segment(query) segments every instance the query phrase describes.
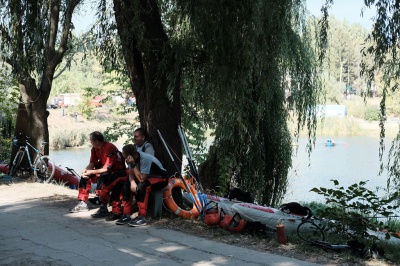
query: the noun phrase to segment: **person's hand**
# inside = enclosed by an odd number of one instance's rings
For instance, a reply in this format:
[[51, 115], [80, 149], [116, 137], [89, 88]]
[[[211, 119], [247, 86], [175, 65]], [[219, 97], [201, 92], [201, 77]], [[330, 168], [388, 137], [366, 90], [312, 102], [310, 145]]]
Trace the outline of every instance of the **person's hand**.
[[137, 188], [137, 183], [133, 180], [131, 180], [131, 191], [135, 193], [137, 192], [138, 186]]
[[89, 179], [90, 175], [90, 171], [88, 169], [84, 169], [81, 176], [83, 177], [81, 178], [88, 179]]

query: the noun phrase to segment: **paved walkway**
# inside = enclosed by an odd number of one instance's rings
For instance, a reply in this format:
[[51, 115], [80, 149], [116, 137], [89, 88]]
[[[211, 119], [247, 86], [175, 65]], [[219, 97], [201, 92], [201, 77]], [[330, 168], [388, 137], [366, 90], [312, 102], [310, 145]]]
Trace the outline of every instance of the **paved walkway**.
[[281, 266], [312, 265], [316, 264], [300, 261], [295, 259], [219, 243], [176, 231], [156, 228], [151, 226], [133, 228], [128, 226], [117, 226], [113, 223], [100, 219], [91, 219], [88, 212], [75, 214], [71, 214], [66, 211], [76, 196], [76, 190], [62, 189], [52, 192], [54, 186], [49, 185], [49, 189], [43, 191], [43, 187], [37, 191], [38, 184], [30, 184], [31, 188], [23, 188], [16, 183], [10, 186], [0, 185], [0, 265], [157, 265], [270, 265]]

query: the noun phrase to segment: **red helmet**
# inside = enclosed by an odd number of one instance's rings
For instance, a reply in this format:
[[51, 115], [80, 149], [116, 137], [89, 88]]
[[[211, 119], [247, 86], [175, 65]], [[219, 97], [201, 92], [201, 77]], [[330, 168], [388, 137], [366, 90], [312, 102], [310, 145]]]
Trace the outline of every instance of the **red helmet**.
[[214, 213], [206, 213], [205, 216], [205, 223], [209, 226], [213, 226], [218, 225], [218, 224], [220, 221], [220, 216], [218, 212]]

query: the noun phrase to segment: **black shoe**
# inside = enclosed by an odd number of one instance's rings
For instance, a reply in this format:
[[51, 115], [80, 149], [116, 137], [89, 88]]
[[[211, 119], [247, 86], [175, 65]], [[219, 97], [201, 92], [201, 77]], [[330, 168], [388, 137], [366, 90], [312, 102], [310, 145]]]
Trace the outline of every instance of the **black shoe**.
[[100, 197], [97, 196], [93, 198], [89, 198], [88, 201], [93, 204], [96, 205], [101, 205]]
[[117, 220], [121, 218], [121, 215], [113, 213], [112, 214], [112, 215], [105, 218], [106, 221], [112, 221]]
[[116, 222], [117, 225], [122, 225], [126, 224], [131, 221], [131, 220], [130, 216], [126, 215], [122, 215], [120, 219], [117, 221]]
[[147, 224], [147, 222], [145, 218], [141, 216], [137, 216], [135, 219], [130, 222], [129, 223], [130, 226], [135, 227], [143, 226]]
[[108, 212], [107, 208], [104, 208], [100, 207], [97, 212], [91, 215], [92, 218], [103, 218], [108, 216], [111, 215], [111, 212]]

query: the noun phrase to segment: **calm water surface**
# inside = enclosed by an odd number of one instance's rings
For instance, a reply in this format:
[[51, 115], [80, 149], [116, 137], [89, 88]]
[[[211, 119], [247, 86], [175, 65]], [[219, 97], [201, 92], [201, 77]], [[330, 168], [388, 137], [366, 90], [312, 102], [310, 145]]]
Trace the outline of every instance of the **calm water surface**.
[[[381, 176], [378, 175], [379, 171], [379, 139], [368, 137], [346, 137], [344, 138], [335, 138], [336, 146], [332, 147], [324, 147], [325, 138], [321, 138], [317, 139], [315, 147], [309, 158], [306, 149], [306, 139], [302, 137], [299, 141], [298, 153], [293, 158], [293, 167], [290, 172], [289, 177], [289, 187], [284, 202], [295, 201], [324, 201], [323, 197], [309, 190], [316, 187], [334, 188], [333, 184], [330, 180], [338, 180], [341, 186], [347, 186], [361, 181], [370, 180], [367, 184], [367, 189], [374, 190], [378, 186], [386, 186], [386, 172]], [[74, 169], [79, 173], [86, 167], [89, 161], [90, 153], [90, 147], [55, 151], [53, 149], [50, 154], [57, 164], [65, 167], [67, 166]], [[390, 140], [388, 140], [386, 145], [390, 145]]]
[[[297, 155], [293, 156], [293, 167], [290, 172], [289, 177], [289, 185], [285, 201], [323, 201], [324, 198], [316, 193], [310, 191], [312, 188], [317, 187], [334, 188], [332, 180], [337, 180], [340, 186], [346, 187], [352, 184], [368, 180], [366, 187], [374, 192], [376, 187], [385, 187], [388, 173], [384, 172], [380, 177], [379, 172], [380, 167], [379, 156], [379, 138], [363, 137], [345, 137], [334, 139], [337, 145], [333, 147], [328, 147], [324, 146], [325, 139], [317, 139], [315, 148], [309, 158], [305, 149], [306, 145], [306, 139], [299, 139], [299, 147]], [[387, 140], [386, 145], [389, 145], [391, 140]], [[391, 148], [387, 146], [386, 150]]]

